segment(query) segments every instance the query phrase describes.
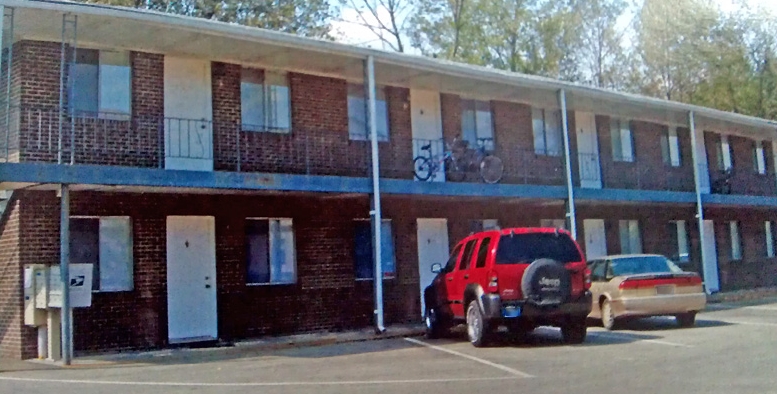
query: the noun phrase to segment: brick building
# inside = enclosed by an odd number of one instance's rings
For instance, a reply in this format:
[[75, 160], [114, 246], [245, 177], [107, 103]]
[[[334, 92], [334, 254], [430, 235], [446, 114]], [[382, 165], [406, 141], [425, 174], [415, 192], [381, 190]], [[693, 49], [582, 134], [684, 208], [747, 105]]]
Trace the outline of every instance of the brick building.
[[[189, 340], [210, 339], [232, 340], [305, 331], [357, 328], [374, 324], [373, 245], [369, 220], [374, 200], [371, 142], [368, 136], [365, 80], [375, 80], [375, 121], [378, 144], [384, 310], [387, 324], [421, 320], [421, 288], [431, 280], [430, 264], [445, 261], [451, 243], [479, 228], [494, 226], [573, 226], [587, 256], [649, 251], [673, 257], [687, 270], [701, 272], [708, 292], [777, 285], [774, 239], [777, 208], [775, 122], [693, 106], [585, 87], [553, 80], [303, 38], [222, 23], [127, 9], [59, 2], [1, 0], [4, 12], [0, 138], [0, 186], [4, 208], [0, 221], [0, 357], [29, 358], [37, 355], [36, 329], [23, 325], [23, 266], [30, 264], [60, 264], [61, 184], [69, 190], [69, 262], [95, 264], [93, 306], [73, 311], [75, 351], [158, 348]], [[457, 135], [503, 159], [505, 173], [499, 184], [483, 184], [473, 172], [456, 181], [441, 171], [431, 182], [415, 180], [413, 161], [428, 143], [435, 155]]]

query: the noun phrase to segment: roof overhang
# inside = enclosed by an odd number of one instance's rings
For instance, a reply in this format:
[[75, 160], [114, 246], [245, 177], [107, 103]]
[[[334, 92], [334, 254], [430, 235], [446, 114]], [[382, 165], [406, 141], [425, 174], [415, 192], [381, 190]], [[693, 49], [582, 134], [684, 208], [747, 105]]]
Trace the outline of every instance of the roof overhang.
[[77, 42], [79, 46], [132, 50], [178, 56], [194, 57], [273, 69], [279, 69], [361, 81], [364, 75], [363, 62], [368, 55], [375, 57], [376, 83], [418, 89], [426, 89], [491, 99], [527, 103], [549, 107], [559, 107], [558, 92], [565, 89], [568, 110], [582, 111], [678, 126], [688, 126], [688, 113], [694, 111], [697, 128], [763, 139], [777, 139], [777, 122], [691, 105], [601, 89], [557, 80], [418, 56], [359, 47], [233, 24], [144, 10], [72, 2], [25, 0], [0, 0], [0, 4], [15, 9], [14, 38], [61, 42], [63, 15], [69, 13], [78, 17]]

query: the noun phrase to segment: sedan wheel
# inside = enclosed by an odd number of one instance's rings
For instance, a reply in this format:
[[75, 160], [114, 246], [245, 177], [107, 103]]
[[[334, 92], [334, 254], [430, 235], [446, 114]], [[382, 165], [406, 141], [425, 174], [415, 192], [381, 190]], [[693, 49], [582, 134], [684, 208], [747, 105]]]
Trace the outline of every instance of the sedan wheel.
[[614, 314], [613, 316], [612, 308], [611, 304], [609, 300], [604, 300], [601, 306], [601, 315], [603, 327], [608, 330], [614, 330], [616, 326], [616, 320]]

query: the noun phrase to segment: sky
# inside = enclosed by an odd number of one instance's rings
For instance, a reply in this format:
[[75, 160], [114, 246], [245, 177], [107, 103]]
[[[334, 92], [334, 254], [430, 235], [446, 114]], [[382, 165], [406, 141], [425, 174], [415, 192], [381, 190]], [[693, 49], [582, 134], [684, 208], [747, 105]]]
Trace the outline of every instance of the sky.
[[[382, 43], [378, 37], [367, 27], [363, 26], [364, 22], [360, 17], [358, 12], [351, 8], [343, 8], [339, 19], [333, 22], [333, 28], [335, 37], [340, 41], [346, 43], [363, 46], [367, 46], [378, 49], [385, 49], [390, 50], [391, 48]], [[777, 17], [777, 0], [745, 0], [750, 6], [757, 7], [763, 7]], [[727, 12], [733, 12], [738, 8], [735, 6], [736, 0], [713, 0], [719, 5], [722, 11]], [[385, 9], [381, 8], [381, 21], [388, 21], [388, 13]], [[364, 16], [368, 22], [373, 25], [378, 22], [365, 13]], [[412, 48], [407, 48], [407, 52], [414, 52]], [[355, 0], [358, 4], [360, 0]], [[406, 45], [409, 43], [405, 39]]]

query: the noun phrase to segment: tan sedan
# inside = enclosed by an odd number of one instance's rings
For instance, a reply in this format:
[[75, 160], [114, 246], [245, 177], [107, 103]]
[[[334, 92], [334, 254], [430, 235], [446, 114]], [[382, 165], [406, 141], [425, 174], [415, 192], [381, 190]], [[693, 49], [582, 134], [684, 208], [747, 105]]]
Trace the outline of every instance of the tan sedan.
[[642, 254], [638, 255], [623, 255], [609, 256], [589, 261], [588, 266], [591, 271], [593, 303], [590, 318], [601, 319], [604, 327], [609, 330], [615, 329], [620, 320], [631, 318], [668, 315], [676, 317], [678, 324], [682, 327], [694, 326], [696, 314], [706, 307], [706, 295], [703, 290], [702, 281], [698, 274], [684, 271], [664, 256], [658, 255]]

